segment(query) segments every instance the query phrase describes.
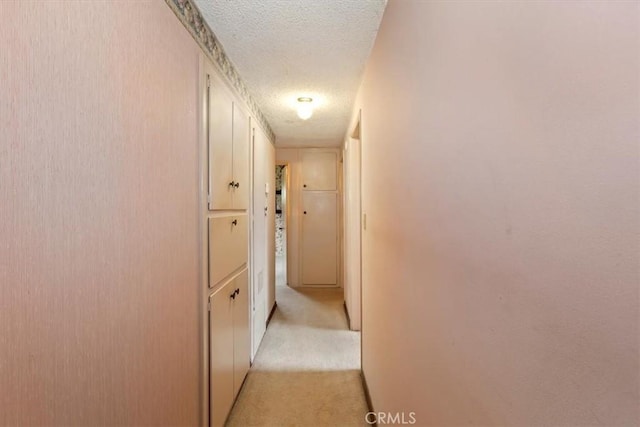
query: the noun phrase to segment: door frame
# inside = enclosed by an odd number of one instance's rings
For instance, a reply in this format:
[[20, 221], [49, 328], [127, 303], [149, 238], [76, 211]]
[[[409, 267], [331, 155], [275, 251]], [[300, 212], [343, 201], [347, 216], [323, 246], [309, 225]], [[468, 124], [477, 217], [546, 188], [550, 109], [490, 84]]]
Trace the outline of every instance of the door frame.
[[[299, 148], [299, 150], [297, 158], [300, 166], [297, 182], [297, 215], [299, 218], [296, 229], [298, 238], [298, 251], [297, 255], [298, 277], [298, 287], [319, 288], [339, 288], [343, 287], [344, 264], [343, 259], [344, 254], [343, 250], [344, 226], [342, 219], [343, 215], [343, 184], [344, 178], [342, 165], [343, 163], [341, 147], [324, 147], [320, 148], [312, 147]], [[336, 157], [336, 188], [335, 192], [337, 201], [336, 208], [336, 284], [320, 285], [306, 285], [304, 282], [304, 240], [303, 213], [304, 209], [303, 202], [303, 195], [305, 191], [314, 192], [320, 192], [328, 190], [303, 190], [304, 170], [304, 165], [303, 158], [304, 154], [310, 152], [328, 152], [335, 153]]]
[[[289, 227], [290, 215], [291, 195], [290, 186], [291, 168], [290, 161], [286, 160], [280, 160], [276, 159], [275, 166], [284, 166], [286, 169], [286, 174], [283, 182], [283, 186], [286, 196], [286, 201], [283, 212], [284, 217], [285, 239], [285, 245], [286, 249], [285, 254], [285, 285], [289, 287], [289, 276], [290, 278], [289, 270], [291, 253], [290, 249], [290, 236]], [[277, 291], [277, 282], [276, 284], [276, 293]], [[275, 195], [275, 187], [274, 189], [274, 197]]]
[[[364, 229], [363, 224], [362, 179], [362, 153], [363, 148], [361, 132], [361, 111], [358, 111], [355, 120], [345, 141], [345, 153], [348, 157], [348, 162], [345, 162], [345, 183], [344, 200], [345, 206], [343, 218], [345, 226], [344, 251], [345, 265], [344, 273], [345, 291], [349, 293], [349, 302], [348, 309], [350, 329], [355, 330], [362, 330], [362, 276], [363, 268], [362, 245]], [[350, 224], [353, 228], [358, 226], [359, 232], [356, 239], [350, 239], [352, 233], [347, 234], [347, 228]], [[353, 270], [357, 271], [358, 283], [352, 283], [349, 279], [352, 275]], [[357, 194], [351, 194], [351, 190], [355, 187], [353, 181], [357, 182]], [[347, 200], [347, 196], [351, 196], [355, 202], [354, 206]], [[358, 148], [355, 156], [352, 148], [356, 143]], [[354, 259], [350, 259], [349, 255], [356, 251]], [[351, 224], [352, 220], [356, 223]]]
[[200, 360], [202, 375], [199, 379], [200, 395], [200, 426], [207, 427], [210, 423], [209, 350], [209, 324], [210, 320], [209, 305], [210, 290], [208, 281], [209, 277], [208, 266], [208, 219], [209, 209], [208, 196], [209, 186], [208, 165], [209, 161], [208, 140], [208, 112], [209, 114], [207, 75], [212, 75], [216, 69], [204, 55], [199, 53], [199, 76], [198, 93], [200, 97], [198, 101], [199, 160], [198, 183], [198, 209], [199, 215], [198, 226], [198, 264], [201, 278], [199, 289], [200, 345]]

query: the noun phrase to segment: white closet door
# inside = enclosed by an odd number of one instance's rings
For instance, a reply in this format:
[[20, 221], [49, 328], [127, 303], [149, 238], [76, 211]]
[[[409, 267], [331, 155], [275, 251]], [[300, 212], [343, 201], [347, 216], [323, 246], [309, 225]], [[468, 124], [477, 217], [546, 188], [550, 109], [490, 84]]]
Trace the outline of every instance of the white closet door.
[[326, 192], [304, 191], [303, 196], [303, 234], [302, 261], [303, 285], [337, 285], [337, 194], [333, 192]]
[[268, 142], [260, 129], [256, 128], [253, 146], [253, 208], [252, 273], [252, 358], [254, 357], [266, 330], [267, 308], [267, 254], [266, 250], [267, 234], [267, 226], [264, 211], [267, 206], [267, 201], [265, 193], [266, 176], [267, 176], [266, 150]]

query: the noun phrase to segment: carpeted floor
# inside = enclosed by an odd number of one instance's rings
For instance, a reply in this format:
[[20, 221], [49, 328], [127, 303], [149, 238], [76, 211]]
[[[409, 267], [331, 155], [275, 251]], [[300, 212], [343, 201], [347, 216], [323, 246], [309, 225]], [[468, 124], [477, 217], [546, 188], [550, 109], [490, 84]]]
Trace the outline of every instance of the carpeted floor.
[[367, 425], [364, 420], [367, 408], [360, 377], [360, 333], [349, 331], [343, 308], [342, 290], [329, 288], [298, 290], [281, 285], [276, 288], [277, 308], [240, 394], [227, 422], [227, 426], [360, 426]]

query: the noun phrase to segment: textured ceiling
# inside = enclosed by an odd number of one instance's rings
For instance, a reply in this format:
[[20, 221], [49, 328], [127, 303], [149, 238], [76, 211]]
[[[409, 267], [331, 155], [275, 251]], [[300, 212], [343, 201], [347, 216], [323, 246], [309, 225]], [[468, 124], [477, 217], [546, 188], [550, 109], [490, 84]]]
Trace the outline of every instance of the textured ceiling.
[[[387, 0], [195, 0], [196, 5], [220, 42], [275, 132], [277, 146], [339, 146], [346, 131], [356, 93], [366, 60], [371, 50]], [[296, 99], [301, 96], [311, 96], [314, 100], [314, 115], [306, 122], [298, 118], [295, 109]]]

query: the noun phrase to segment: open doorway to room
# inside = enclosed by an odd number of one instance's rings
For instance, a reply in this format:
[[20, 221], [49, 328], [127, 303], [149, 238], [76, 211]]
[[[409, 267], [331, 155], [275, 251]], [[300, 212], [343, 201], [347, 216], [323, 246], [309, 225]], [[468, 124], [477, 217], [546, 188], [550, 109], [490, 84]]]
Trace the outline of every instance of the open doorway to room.
[[287, 194], [288, 168], [286, 164], [275, 165], [275, 234], [276, 254], [275, 258], [276, 286], [285, 286], [288, 284], [287, 277], [287, 221], [288, 217], [287, 212]]

